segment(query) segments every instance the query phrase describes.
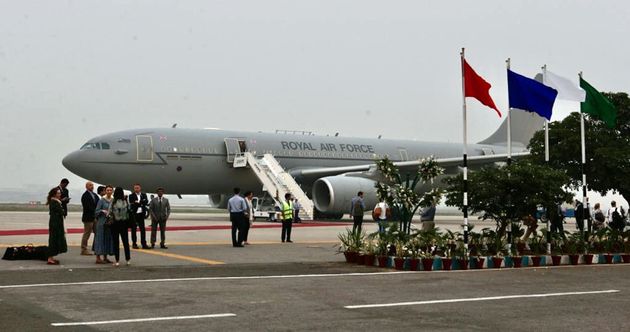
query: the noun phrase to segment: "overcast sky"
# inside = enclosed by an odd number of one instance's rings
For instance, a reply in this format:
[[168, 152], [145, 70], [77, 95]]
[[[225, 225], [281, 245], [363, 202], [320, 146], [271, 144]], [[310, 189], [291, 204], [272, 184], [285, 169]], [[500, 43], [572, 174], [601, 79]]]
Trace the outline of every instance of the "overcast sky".
[[[494, 86], [490, 91], [500, 109], [507, 109], [505, 59], [511, 57], [513, 71], [532, 77], [544, 63], [554, 73], [575, 79], [579, 70], [598, 90], [630, 92], [629, 65], [630, 2], [626, 1], [304, 1], [0, 1], [0, 150], [0, 187], [20, 187], [32, 184], [57, 184], [61, 177], [69, 177], [73, 186], [82, 187], [81, 181], [63, 168], [61, 159], [93, 136], [123, 129], [160, 126], [199, 127], [250, 130], [300, 129], [325, 134], [340, 132], [342, 136], [376, 137], [461, 142], [461, 87], [459, 51], [464, 46], [471, 65]], [[474, 101], [469, 102], [470, 141], [478, 141], [492, 133], [501, 122], [494, 112]], [[560, 104], [562, 114], [576, 105]]]

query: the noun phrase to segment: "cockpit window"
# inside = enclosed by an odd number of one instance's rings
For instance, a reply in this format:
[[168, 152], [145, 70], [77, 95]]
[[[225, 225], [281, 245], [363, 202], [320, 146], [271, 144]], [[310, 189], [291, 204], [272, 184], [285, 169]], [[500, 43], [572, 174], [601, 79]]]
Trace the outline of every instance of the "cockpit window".
[[97, 143], [87, 142], [89, 143], [85, 143], [81, 148], [81, 150], [109, 150], [110, 148], [110, 144], [108, 143], [103, 142]]
[[93, 143], [87, 142], [89, 143], [85, 143], [81, 148], [81, 150], [87, 150], [96, 149], [100, 149], [99, 143]]

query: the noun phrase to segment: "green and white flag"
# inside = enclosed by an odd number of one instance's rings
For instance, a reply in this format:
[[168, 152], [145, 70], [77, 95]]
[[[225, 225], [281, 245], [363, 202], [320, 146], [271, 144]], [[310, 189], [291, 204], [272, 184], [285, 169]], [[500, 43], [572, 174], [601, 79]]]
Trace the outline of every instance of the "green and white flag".
[[615, 125], [617, 112], [615, 106], [604, 96], [587, 82], [580, 77], [580, 87], [586, 91], [586, 100], [581, 103], [581, 112], [595, 116], [603, 121], [612, 129]]

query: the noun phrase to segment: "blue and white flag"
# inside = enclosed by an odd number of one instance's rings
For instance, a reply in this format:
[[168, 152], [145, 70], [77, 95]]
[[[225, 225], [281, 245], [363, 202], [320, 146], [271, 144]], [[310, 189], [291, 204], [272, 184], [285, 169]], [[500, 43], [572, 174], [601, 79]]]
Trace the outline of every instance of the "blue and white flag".
[[550, 121], [551, 119], [553, 105], [557, 96], [558, 92], [554, 89], [539, 82], [516, 73], [508, 69], [508, 81], [509, 103], [509, 108], [516, 108], [527, 111], [536, 113]]

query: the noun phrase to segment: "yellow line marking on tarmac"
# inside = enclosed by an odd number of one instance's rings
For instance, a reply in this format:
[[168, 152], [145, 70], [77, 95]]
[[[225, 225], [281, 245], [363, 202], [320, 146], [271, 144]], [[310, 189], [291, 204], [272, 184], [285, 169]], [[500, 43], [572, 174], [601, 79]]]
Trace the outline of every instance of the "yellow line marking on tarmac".
[[212, 265], [221, 265], [226, 264], [221, 261], [211, 260], [200, 258], [195, 257], [176, 254], [162, 252], [154, 250], [136, 249], [132, 249], [132, 251], [137, 252], [149, 254], [153, 255], [166, 257], [183, 260], [192, 262], [205, 264]]

